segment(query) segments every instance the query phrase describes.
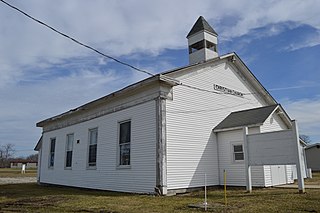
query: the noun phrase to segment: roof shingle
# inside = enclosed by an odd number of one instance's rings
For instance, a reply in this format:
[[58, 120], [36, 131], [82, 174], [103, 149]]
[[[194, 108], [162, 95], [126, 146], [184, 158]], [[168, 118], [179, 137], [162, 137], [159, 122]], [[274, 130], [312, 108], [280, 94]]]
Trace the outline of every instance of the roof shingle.
[[192, 35], [203, 30], [211, 33], [215, 35], [218, 35], [215, 31], [208, 23], [204, 18], [205, 17], [200, 16], [196, 22], [193, 26], [189, 33], [188, 32], [187, 38]]
[[268, 106], [251, 109], [240, 111], [230, 113], [227, 117], [214, 128], [214, 130], [220, 130], [229, 128], [240, 127], [244, 126], [255, 125], [264, 123], [264, 122], [275, 109], [278, 105], [270, 105], [272, 106]]

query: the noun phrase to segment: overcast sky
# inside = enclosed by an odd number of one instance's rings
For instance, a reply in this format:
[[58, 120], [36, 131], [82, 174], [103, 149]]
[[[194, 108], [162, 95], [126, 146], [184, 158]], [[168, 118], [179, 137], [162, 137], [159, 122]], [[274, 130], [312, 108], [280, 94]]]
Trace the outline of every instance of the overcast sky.
[[[320, 48], [320, 0], [272, 0], [268, 1], [230, 0], [219, 1], [209, 0], [164, 0], [152, 1], [148, 0], [98, 1], [70, 0], [66, 1], [32, 0], [24, 1], [6, 0], [28, 13], [67, 34], [108, 54], [146, 70], [156, 73], [188, 64], [187, 41], [185, 37], [199, 16], [203, 15], [219, 35], [219, 53], [236, 52], [260, 81], [286, 110], [291, 118], [298, 120], [300, 133], [309, 135], [314, 142], [320, 142], [320, 72], [319, 68]], [[34, 126], [37, 122], [86, 103], [148, 76], [119, 65], [92, 52], [60, 36], [27, 18], [0, 2], [0, 145], [13, 142], [17, 151], [15, 156], [24, 156], [30, 154], [41, 134], [41, 129]]]

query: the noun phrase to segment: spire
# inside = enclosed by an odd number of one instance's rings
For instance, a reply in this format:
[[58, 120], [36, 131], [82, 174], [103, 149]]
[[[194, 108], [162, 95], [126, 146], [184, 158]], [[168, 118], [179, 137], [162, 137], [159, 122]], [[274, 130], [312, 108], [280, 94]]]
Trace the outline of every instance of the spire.
[[187, 36], [188, 41], [189, 53], [189, 64], [191, 64], [200, 63], [216, 57], [218, 57], [217, 44], [218, 46], [218, 36], [216, 32], [215, 31], [202, 16], [200, 16], [195, 23], [190, 31]]
[[218, 35], [215, 31], [208, 23], [204, 18], [203, 16], [200, 16], [195, 23], [190, 31], [187, 36], [187, 38], [199, 32], [204, 31], [205, 31], [212, 34], [216, 36]]

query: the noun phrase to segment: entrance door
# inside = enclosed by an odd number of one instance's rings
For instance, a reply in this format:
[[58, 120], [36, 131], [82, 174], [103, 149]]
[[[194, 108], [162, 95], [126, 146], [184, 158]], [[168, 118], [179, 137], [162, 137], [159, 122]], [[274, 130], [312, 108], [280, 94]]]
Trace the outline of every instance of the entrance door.
[[272, 184], [273, 186], [278, 185], [286, 184], [286, 170], [284, 165], [273, 165], [272, 167], [271, 165], [271, 170]]

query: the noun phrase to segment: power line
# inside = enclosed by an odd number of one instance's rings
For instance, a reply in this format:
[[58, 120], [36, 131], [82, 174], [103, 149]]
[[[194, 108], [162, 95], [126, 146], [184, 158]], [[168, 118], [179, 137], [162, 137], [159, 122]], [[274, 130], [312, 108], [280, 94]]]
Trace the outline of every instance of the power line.
[[174, 111], [166, 111], [166, 113], [173, 114], [191, 114], [195, 113], [210, 112], [218, 111], [222, 110], [236, 107], [248, 104], [253, 104], [253, 102], [245, 102], [243, 103], [231, 106], [226, 106], [220, 105], [224, 107], [213, 109], [208, 109], [192, 110], [188, 110], [182, 111], [184, 110]]
[[[10, 4], [3, 0], [0, 0], [3, 3], [27, 17], [32, 20], [48, 28], [58, 34], [82, 46], [95, 52], [100, 55], [109, 59], [111, 59], [118, 63], [131, 68], [137, 71], [147, 74], [151, 76], [156, 76], [149, 71], [143, 70], [125, 62], [121, 61], [120, 60], [106, 54], [88, 45], [83, 43], [76, 39], [62, 32], [32, 16], [18, 8]], [[207, 92], [215, 94], [224, 95], [232, 95], [232, 94], [216, 92], [214, 91], [208, 90], [193, 86], [185, 84], [180, 82], [180, 84], [179, 85], [203, 92]], [[237, 97], [239, 96], [234, 96]], [[245, 97], [240, 97], [243, 98]]]
[[66, 38], [71, 40], [76, 43], [82, 46], [95, 52], [100, 55], [101, 55], [118, 63], [131, 68], [137, 71], [147, 74], [151, 76], [153, 76], [155, 75], [145, 70], [143, 70], [132, 65], [122, 61], [118, 59], [108, 55], [88, 45], [83, 43], [72, 37], [58, 30], [43, 22], [38, 19], [35, 18], [27, 13], [16, 7], [10, 4], [3, 0], [0, 0], [2, 2], [11, 8], [19, 12], [25, 16], [42, 25], [57, 33]]
[[190, 88], [196, 90], [206, 92], [217, 94], [221, 94], [221, 95], [225, 93], [222, 93], [209, 90], [196, 87], [185, 84], [181, 82], [179, 85]]

